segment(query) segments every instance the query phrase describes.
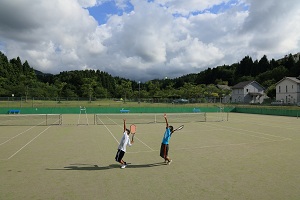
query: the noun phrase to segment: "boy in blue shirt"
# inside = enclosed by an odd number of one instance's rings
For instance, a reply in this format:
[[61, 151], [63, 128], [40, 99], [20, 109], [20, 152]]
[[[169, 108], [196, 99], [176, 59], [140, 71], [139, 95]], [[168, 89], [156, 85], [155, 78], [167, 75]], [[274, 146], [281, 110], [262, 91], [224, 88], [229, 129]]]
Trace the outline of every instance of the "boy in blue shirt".
[[169, 141], [173, 132], [173, 126], [169, 126], [166, 114], [164, 114], [164, 116], [166, 123], [166, 130], [163, 137], [160, 151], [160, 155], [163, 159], [164, 157], [165, 163], [169, 165], [172, 161], [168, 155], [169, 147]]

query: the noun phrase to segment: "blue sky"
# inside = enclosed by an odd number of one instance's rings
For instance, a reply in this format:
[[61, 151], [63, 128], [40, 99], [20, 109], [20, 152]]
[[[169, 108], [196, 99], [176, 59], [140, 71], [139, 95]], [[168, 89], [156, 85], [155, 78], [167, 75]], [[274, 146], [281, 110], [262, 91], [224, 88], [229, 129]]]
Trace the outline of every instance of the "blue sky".
[[254, 1], [248, 0], [154, 0], [53, 0], [49, 1], [31, 0], [14, 1], [8, 0], [2, 0], [0, 8], [0, 50], [10, 59], [19, 56], [24, 63], [26, 59], [32, 67], [43, 72], [55, 74], [65, 71], [90, 69], [104, 71], [114, 76], [118, 76], [142, 82], [155, 79], [174, 78], [193, 73], [198, 73], [208, 68], [213, 68], [224, 64], [230, 65], [241, 60], [246, 56], [251, 56], [254, 61], [266, 55], [269, 60], [273, 58], [277, 59], [289, 54], [298, 53], [300, 48], [300, 0], [279, 1], [275, 0]]
[[119, 16], [123, 15], [124, 12], [127, 13], [133, 10], [133, 8], [131, 4], [129, 3], [125, 4], [128, 6], [124, 9], [122, 9], [118, 8], [114, 1], [107, 1], [100, 5], [92, 6], [94, 7], [87, 8], [91, 16], [92, 16], [97, 20], [99, 24], [105, 24], [110, 15], [119, 15]]
[[[105, 2], [95, 6], [87, 8], [91, 16], [92, 16], [97, 20], [100, 25], [106, 23], [110, 15], [118, 15], [120, 16], [124, 14], [124, 13], [128, 13], [134, 10], [133, 6], [129, 1], [125, 2], [126, 4], [125, 8], [120, 8], [117, 6], [115, 1], [105, 1]], [[233, 6], [239, 2], [236, 0], [232, 0], [230, 1], [221, 3], [200, 11], [193, 11], [188, 15], [197, 15], [209, 12], [210, 13], [218, 14], [219, 13], [225, 12]], [[241, 5], [241, 6], [246, 12], [249, 8], [248, 4], [245, 4], [245, 3]], [[173, 17], [182, 16], [180, 17], [184, 16], [177, 13], [173, 13]], [[154, 2], [153, 0], [149, 1], [147, 2]], [[184, 17], [189, 17], [185, 15]]]

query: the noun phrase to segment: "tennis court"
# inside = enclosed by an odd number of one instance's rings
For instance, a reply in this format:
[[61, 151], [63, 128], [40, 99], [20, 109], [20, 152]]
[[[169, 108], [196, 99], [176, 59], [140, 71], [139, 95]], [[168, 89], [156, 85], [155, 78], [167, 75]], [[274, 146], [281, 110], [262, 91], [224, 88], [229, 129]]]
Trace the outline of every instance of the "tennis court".
[[[114, 161], [118, 143], [122, 136], [123, 129], [122, 118], [109, 118], [115, 123], [104, 123], [100, 125], [95, 125], [95, 115], [89, 115], [85, 118], [78, 119], [78, 115], [63, 115], [61, 125], [42, 126], [24, 125], [10, 125], [0, 126], [0, 199], [95, 199], [128, 199], [132, 200], [141, 199], [235, 199], [262, 199], [266, 200], [283, 199], [295, 200], [300, 198], [300, 119], [289, 117], [230, 113], [229, 117], [224, 115], [218, 120], [209, 120], [203, 122], [196, 120], [181, 121], [172, 119], [172, 115], [169, 116], [169, 121], [175, 128], [183, 123], [185, 127], [173, 135], [170, 141], [170, 149], [169, 154], [173, 161], [171, 165], [165, 165], [159, 155], [160, 145], [165, 128], [165, 124], [152, 122], [138, 123], [134, 146], [128, 147], [124, 160], [131, 164], [125, 169], [120, 169], [119, 164]], [[137, 119], [148, 118], [140, 114]], [[212, 114], [208, 113], [206, 117], [211, 119]], [[134, 118], [127, 125], [134, 122]]]

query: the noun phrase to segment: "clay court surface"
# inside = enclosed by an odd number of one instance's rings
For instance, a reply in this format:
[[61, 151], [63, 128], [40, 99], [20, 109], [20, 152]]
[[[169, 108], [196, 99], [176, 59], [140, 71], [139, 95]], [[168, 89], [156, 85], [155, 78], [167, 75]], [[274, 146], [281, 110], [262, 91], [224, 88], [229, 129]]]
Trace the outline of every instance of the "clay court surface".
[[[115, 121], [117, 124], [93, 125], [93, 115], [88, 115], [89, 125], [77, 124], [77, 115], [63, 115], [63, 124], [50, 126], [0, 126], [0, 199], [6, 200], [15, 199], [55, 199], [59, 200], [66, 199], [75, 200], [79, 199], [124, 200], [156, 200], [160, 199], [167, 200], [175, 199], [182, 200], [196, 199], [219, 200], [259, 200], [296, 200], [300, 199], [300, 118], [288, 117], [230, 113], [228, 119], [218, 122], [214, 121], [202, 122], [184, 122], [185, 127], [180, 132], [174, 133], [170, 141], [170, 150], [169, 154], [173, 161], [170, 165], [164, 164], [159, 156], [159, 150], [165, 127], [165, 123], [153, 123], [137, 124], [137, 131], [134, 146], [128, 147], [124, 159], [131, 164], [125, 169], [121, 169], [114, 159], [118, 144], [122, 136], [123, 128], [122, 120]], [[182, 124], [169, 118], [170, 124], [175, 127]]]

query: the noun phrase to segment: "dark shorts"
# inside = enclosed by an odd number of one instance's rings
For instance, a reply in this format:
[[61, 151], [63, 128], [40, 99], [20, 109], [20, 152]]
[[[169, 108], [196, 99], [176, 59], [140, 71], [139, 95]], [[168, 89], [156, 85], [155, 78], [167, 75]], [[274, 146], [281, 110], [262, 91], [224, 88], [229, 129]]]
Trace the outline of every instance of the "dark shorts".
[[163, 144], [162, 142], [160, 152], [160, 156], [165, 159], [166, 159], [166, 158], [168, 155], [169, 148], [169, 144]]
[[123, 158], [125, 154], [125, 152], [119, 149], [118, 150], [116, 154], [115, 159], [117, 162], [121, 162], [121, 161]]

